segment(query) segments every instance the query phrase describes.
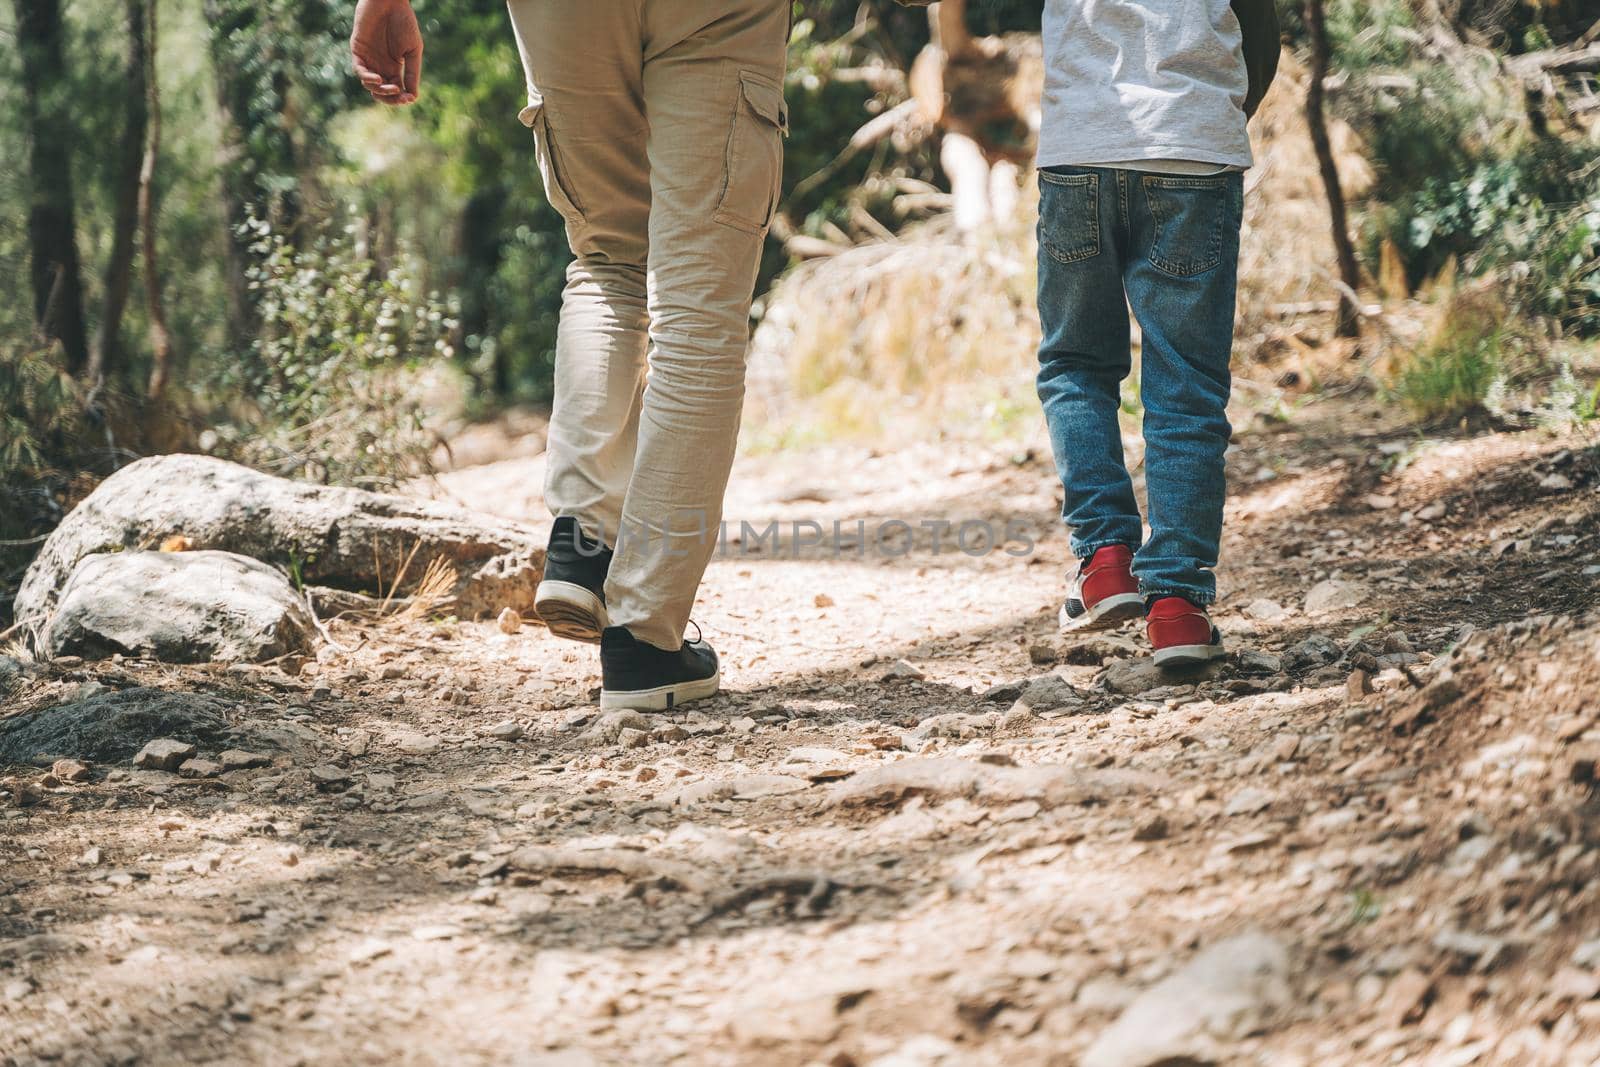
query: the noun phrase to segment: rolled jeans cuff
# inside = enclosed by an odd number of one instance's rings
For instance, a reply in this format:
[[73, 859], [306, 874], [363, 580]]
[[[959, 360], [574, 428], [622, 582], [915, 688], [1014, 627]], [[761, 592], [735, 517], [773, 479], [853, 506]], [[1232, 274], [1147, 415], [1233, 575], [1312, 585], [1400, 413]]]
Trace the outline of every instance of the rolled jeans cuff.
[[1177, 597], [1185, 599], [1198, 606], [1208, 607], [1216, 601], [1215, 591], [1208, 590], [1165, 586], [1149, 588], [1141, 587], [1140, 594], [1146, 601], [1169, 597]]

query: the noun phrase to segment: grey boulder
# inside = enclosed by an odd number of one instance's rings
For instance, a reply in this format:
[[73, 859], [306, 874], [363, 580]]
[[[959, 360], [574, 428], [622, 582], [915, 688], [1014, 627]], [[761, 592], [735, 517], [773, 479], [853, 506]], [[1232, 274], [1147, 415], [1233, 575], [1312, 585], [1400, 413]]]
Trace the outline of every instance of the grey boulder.
[[222, 661], [257, 662], [308, 649], [314, 627], [303, 603], [284, 575], [258, 560], [228, 553], [207, 551], [178, 553], [130, 552], [87, 556], [72, 572], [43, 634], [41, 646], [49, 656], [76, 655], [97, 659], [120, 653], [179, 663]]
[[348, 488], [323, 486], [277, 478], [212, 457], [180, 454], [146, 458], [119, 470], [79, 504], [50, 535], [24, 578], [14, 603], [15, 618], [34, 636], [45, 627], [75, 567], [87, 556], [149, 547], [178, 536], [192, 549], [233, 552], [282, 566], [297, 565], [304, 581], [386, 596], [406, 559], [412, 560], [400, 592], [405, 595], [435, 558], [456, 570], [453, 610], [462, 619], [497, 614], [506, 606], [530, 615], [543, 563], [543, 538], [535, 528], [442, 504]]

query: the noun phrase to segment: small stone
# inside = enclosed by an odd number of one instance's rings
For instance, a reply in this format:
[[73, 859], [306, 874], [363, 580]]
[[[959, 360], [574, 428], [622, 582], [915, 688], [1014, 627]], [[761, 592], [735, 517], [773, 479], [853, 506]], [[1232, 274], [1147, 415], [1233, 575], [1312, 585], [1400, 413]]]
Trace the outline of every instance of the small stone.
[[1572, 965], [1589, 970], [1600, 970], [1600, 938], [1582, 942], [1574, 951], [1571, 958]]
[[654, 728], [651, 733], [652, 738], [657, 742], [668, 743], [678, 743], [687, 739], [690, 734], [680, 726], [675, 724], [668, 724]]
[[1056, 664], [1059, 659], [1059, 652], [1050, 645], [1043, 643], [1035, 643], [1029, 646], [1028, 653], [1030, 662], [1037, 666], [1046, 666]]
[[352, 950], [348, 958], [351, 963], [363, 963], [389, 955], [392, 951], [392, 947], [388, 943], [375, 939], [364, 942]]
[[645, 715], [633, 710], [621, 710], [604, 714], [582, 734], [582, 740], [595, 744], [615, 744], [623, 728], [649, 732], [654, 724]]
[[270, 759], [267, 755], [241, 750], [230, 749], [222, 752], [219, 758], [224, 772], [252, 769], [268, 765]]
[[1271, 760], [1276, 763], [1283, 763], [1292, 761], [1298, 752], [1302, 738], [1296, 734], [1282, 734], [1274, 742], [1269, 753]]
[[1286, 651], [1283, 657], [1284, 669], [1294, 674], [1332, 663], [1341, 657], [1341, 649], [1332, 639], [1322, 634], [1312, 634]]
[[433, 924], [416, 927], [412, 931], [412, 938], [421, 941], [435, 941], [450, 940], [460, 935], [462, 931], [459, 927], [447, 924]]
[[756, 730], [757, 724], [754, 719], [747, 716], [743, 716], [733, 720], [729, 724], [729, 729], [736, 734], [743, 735], [748, 735]]
[[430, 754], [438, 750], [440, 743], [439, 739], [433, 736], [411, 733], [402, 736], [399, 740], [397, 746], [403, 753], [418, 755]]
[[818, 593], [814, 598], [814, 606], [820, 609], [826, 609], [835, 606], [835, 602], [833, 598], [825, 593]]
[[1328, 579], [1314, 585], [1306, 594], [1304, 606], [1306, 613], [1312, 615], [1347, 610], [1358, 606], [1367, 600], [1370, 594], [1368, 589], [1360, 583], [1338, 579]]
[[1375, 693], [1372, 676], [1367, 670], [1357, 669], [1349, 674], [1346, 683], [1347, 696], [1349, 700], [1358, 702]]
[[1445, 517], [1448, 511], [1447, 505], [1441, 501], [1436, 501], [1419, 509], [1416, 513], [1417, 518], [1425, 522], [1434, 522]]
[[1273, 622], [1280, 621], [1288, 617], [1289, 612], [1277, 602], [1264, 598], [1259, 598], [1246, 605], [1242, 612], [1245, 617], [1253, 621], [1262, 622]]
[[651, 734], [645, 730], [629, 727], [625, 727], [618, 732], [617, 743], [625, 749], [634, 749], [644, 747], [650, 743]]
[[492, 738], [505, 741], [515, 741], [524, 736], [524, 729], [521, 724], [511, 720], [507, 720], [497, 724], [485, 731], [486, 735]]
[[1281, 657], [1272, 653], [1254, 649], [1246, 649], [1238, 652], [1236, 656], [1236, 663], [1241, 672], [1256, 675], [1274, 675], [1282, 670], [1283, 661]]
[[1508, 946], [1504, 939], [1485, 934], [1476, 934], [1453, 928], [1443, 928], [1433, 937], [1433, 946], [1440, 951], [1453, 954], [1467, 961], [1474, 961], [1478, 969], [1485, 972], [1490, 971]]
[[926, 677], [922, 670], [904, 659], [899, 659], [885, 672], [880, 677], [880, 681], [887, 682], [909, 682], [922, 680]]
[[1397, 506], [1398, 501], [1394, 496], [1379, 494], [1369, 494], [1364, 498], [1364, 502], [1371, 510], [1378, 511], [1390, 510]]
[[1567, 720], [1558, 728], [1556, 736], [1558, 742], [1567, 743], [1575, 740], [1580, 737], [1590, 729], [1594, 722], [1590, 716], [1578, 715]]
[[311, 688], [310, 699], [314, 702], [318, 702], [328, 700], [332, 698], [334, 694], [331, 686], [325, 683], [318, 683]]
[[332, 764], [321, 764], [311, 768], [310, 775], [313, 782], [319, 789], [330, 791], [340, 790], [346, 788], [351, 780], [348, 772]]
[[992, 821], [998, 824], [1003, 824], [1027, 820], [1036, 817], [1042, 809], [1037, 801], [1025, 800], [1011, 804], [993, 814]]
[[300, 861], [300, 855], [297, 849], [289, 848], [281, 851], [279, 855], [281, 863], [285, 866], [290, 867], [294, 867], [298, 865]]
[[1037, 714], [1055, 710], [1082, 703], [1085, 696], [1060, 674], [1050, 673], [1033, 678], [1026, 683], [1017, 697], [1012, 710], [1021, 710]]
[[1022, 695], [1023, 685], [1019, 683], [1001, 683], [993, 686], [983, 692], [978, 699], [985, 703], [1009, 704], [1015, 701]]
[[519, 632], [523, 624], [523, 620], [520, 614], [514, 608], [506, 607], [497, 616], [496, 623], [499, 630], [505, 634], [515, 634]]
[[1386, 1026], [1397, 1027], [1416, 1023], [1427, 1009], [1427, 1002], [1433, 991], [1433, 982], [1427, 975], [1413, 968], [1409, 968], [1393, 979], [1385, 991], [1379, 1014]]
[[1241, 855], [1255, 852], [1270, 846], [1278, 841], [1277, 835], [1269, 832], [1258, 832], [1245, 835], [1223, 843], [1212, 851], [1220, 855], [1236, 854]]
[[1170, 832], [1170, 827], [1167, 819], [1162, 814], [1156, 814], [1141, 822], [1134, 830], [1133, 837], [1135, 841], [1145, 842], [1162, 840], [1168, 837]]
[[1550, 473], [1539, 480], [1539, 487], [1548, 491], [1566, 491], [1573, 488], [1573, 481], [1568, 477], [1559, 473]]
[[97, 846], [92, 846], [87, 849], [79, 856], [77, 861], [80, 866], [91, 867], [98, 866], [102, 862], [103, 856], [102, 850]]
[[50, 774], [61, 782], [80, 783], [88, 781], [91, 776], [91, 771], [89, 766], [81, 761], [74, 759], [62, 759], [54, 762], [51, 768]]
[[1262, 789], [1247, 787], [1234, 794], [1225, 807], [1224, 814], [1230, 816], [1255, 814], [1264, 810], [1272, 804], [1274, 798], [1272, 794]]
[[214, 778], [224, 772], [222, 764], [209, 760], [193, 758], [183, 762], [178, 769], [180, 775], [186, 778]]
[[833, 765], [848, 762], [848, 757], [844, 752], [830, 748], [801, 746], [790, 750], [782, 761], [784, 765], [803, 764]]
[[7, 981], [0, 989], [0, 994], [5, 1001], [14, 1003], [20, 1001], [33, 994], [36, 988], [30, 979], [20, 978]]
[[196, 750], [193, 745], [172, 739], [157, 739], [147, 743], [134, 759], [134, 765], [142, 769], [168, 771], [176, 770], [185, 761], [195, 756]]

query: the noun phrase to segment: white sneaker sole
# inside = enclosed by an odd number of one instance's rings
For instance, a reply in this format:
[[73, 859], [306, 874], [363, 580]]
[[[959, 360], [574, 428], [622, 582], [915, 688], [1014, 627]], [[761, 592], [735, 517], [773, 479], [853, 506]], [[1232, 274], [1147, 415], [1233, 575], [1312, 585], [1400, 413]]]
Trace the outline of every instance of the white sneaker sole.
[[1206, 644], [1201, 645], [1175, 646], [1158, 650], [1154, 654], [1153, 659], [1156, 666], [1160, 668], [1177, 668], [1197, 666], [1222, 658], [1226, 653], [1223, 646]]
[[601, 633], [610, 623], [604, 603], [592, 591], [574, 583], [553, 580], [541, 582], [536, 590], [535, 611], [553, 635], [585, 643], [595, 644], [600, 641]]
[[601, 691], [600, 706], [602, 711], [625, 710], [648, 711], [667, 711], [686, 703], [714, 696], [720, 690], [720, 670], [711, 677], [643, 690], [631, 691]]
[[1113, 628], [1133, 619], [1144, 617], [1145, 607], [1142, 597], [1136, 593], [1114, 595], [1101, 601], [1083, 615], [1075, 617], [1070, 616], [1065, 605], [1060, 609], [1059, 619], [1061, 633], [1088, 632]]

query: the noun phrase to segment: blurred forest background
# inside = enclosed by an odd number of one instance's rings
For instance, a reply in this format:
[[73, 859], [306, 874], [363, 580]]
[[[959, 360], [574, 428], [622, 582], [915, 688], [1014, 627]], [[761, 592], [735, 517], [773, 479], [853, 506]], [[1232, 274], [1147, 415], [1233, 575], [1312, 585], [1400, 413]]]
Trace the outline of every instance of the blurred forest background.
[[[429, 469], [444, 425], [546, 400], [566, 250], [557, 215], [544, 201], [528, 131], [515, 120], [525, 89], [505, 11], [495, 5], [417, 0], [428, 48], [422, 102], [402, 112], [373, 106], [348, 72], [349, 3], [340, 0], [5, 0], [0, 8], [0, 233], [0, 433], [0, 591], [12, 583], [36, 541], [97, 479], [139, 454], [197, 449], [312, 480], [385, 486]], [[1256, 133], [1280, 158], [1253, 175], [1255, 244], [1247, 244], [1240, 369], [1275, 411], [1328, 387], [1378, 390], [1420, 421], [1595, 418], [1592, 339], [1600, 333], [1600, 171], [1593, 125], [1600, 113], [1600, 3], [1595, 0], [1326, 0], [1327, 55], [1317, 56], [1299, 0], [1282, 0], [1287, 70]], [[977, 239], [950, 237], [937, 134], [903, 109], [913, 60], [929, 41], [929, 19], [885, 0], [798, 0], [791, 61], [786, 197], [761, 276], [758, 409], [814, 397], [820, 414], [769, 435], [779, 445], [813, 434], [871, 431], [879, 393], [922, 406], [930, 389], [955, 389], [982, 423], [1029, 417], [1032, 272], [1026, 182], [1018, 214]], [[1352, 261], [1341, 266], [1304, 108], [1317, 63], [1349, 218]], [[978, 35], [1037, 32], [1040, 3], [973, 0], [967, 24]], [[862, 126], [893, 112], [894, 130], [840, 154]], [[841, 297], [864, 309], [850, 323], [805, 309]]]

